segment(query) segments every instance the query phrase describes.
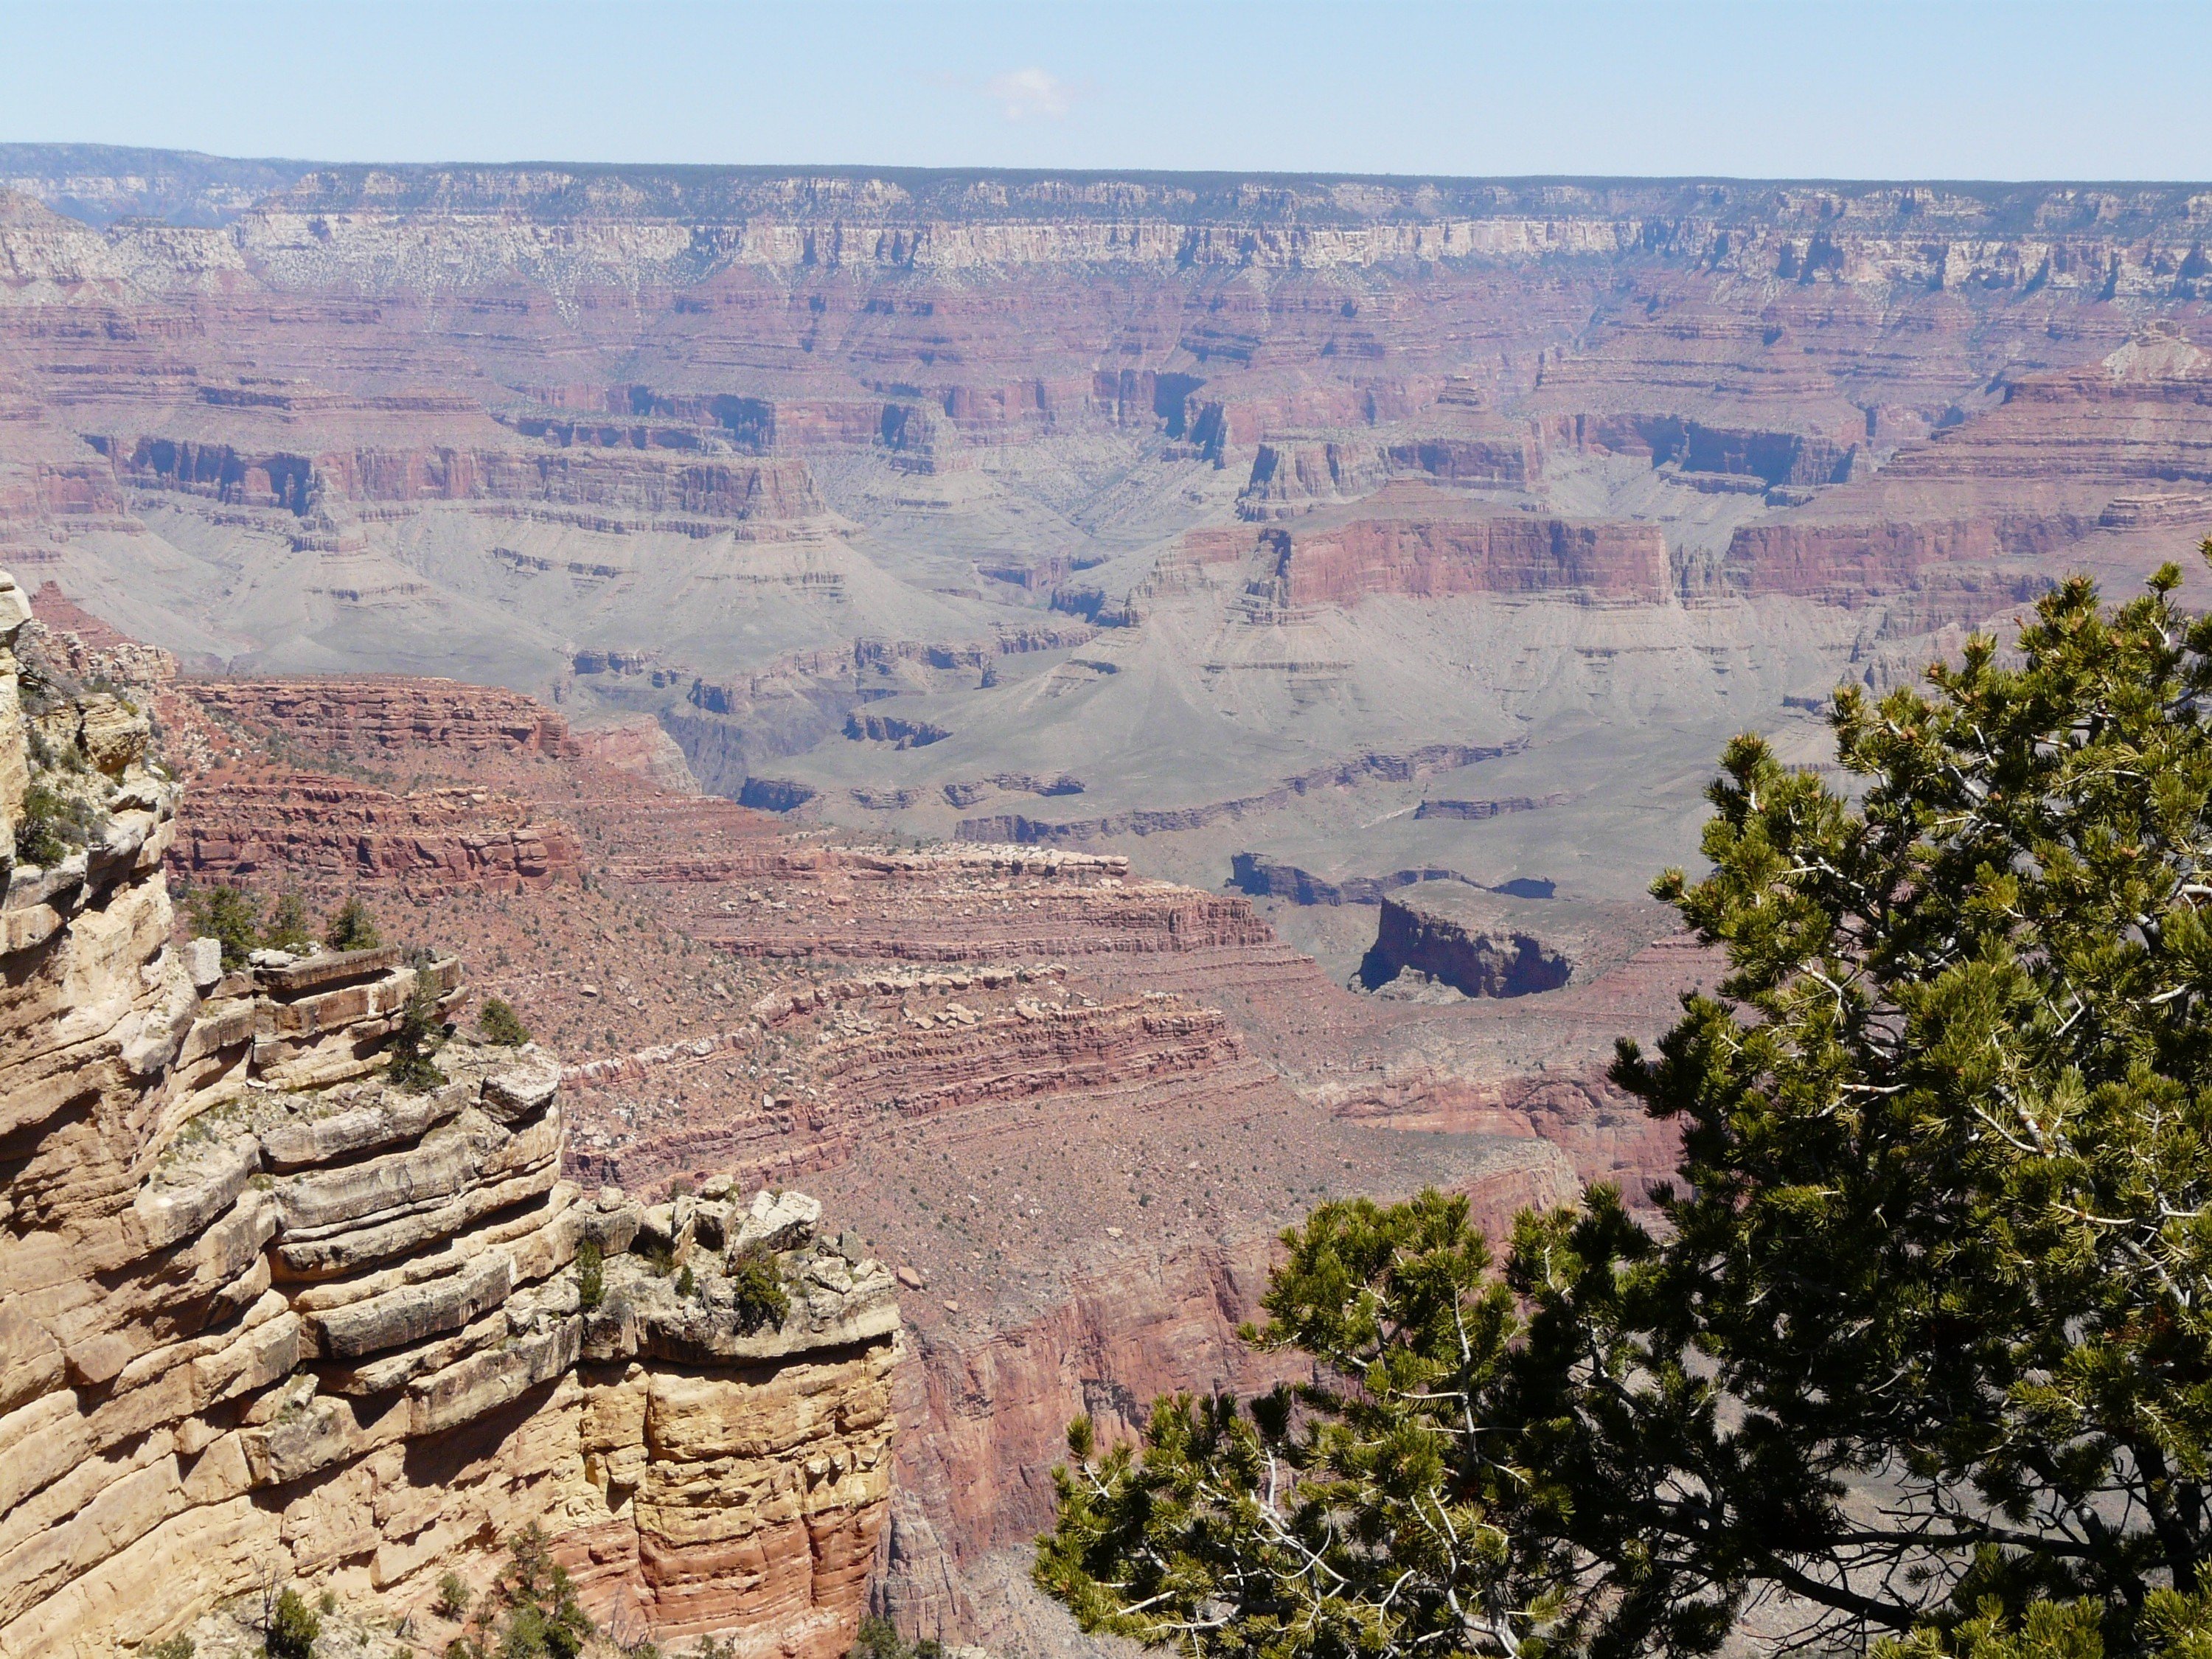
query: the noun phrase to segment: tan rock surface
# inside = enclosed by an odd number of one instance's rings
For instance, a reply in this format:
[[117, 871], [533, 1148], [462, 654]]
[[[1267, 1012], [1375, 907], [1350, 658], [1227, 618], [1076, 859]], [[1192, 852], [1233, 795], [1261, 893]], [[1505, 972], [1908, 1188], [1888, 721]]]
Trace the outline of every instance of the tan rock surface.
[[[146, 819], [131, 853], [12, 871], [0, 1025], [0, 1653], [27, 1658], [128, 1650], [186, 1627], [227, 1599], [294, 1577], [398, 1614], [425, 1607], [447, 1569], [488, 1578], [500, 1539], [533, 1522], [556, 1531], [602, 1615], [623, 1611], [651, 1635], [730, 1634], [749, 1651], [831, 1659], [850, 1644], [886, 1510], [899, 1322], [885, 1268], [792, 1255], [793, 1316], [737, 1340], [707, 1312], [620, 1256], [606, 1270], [616, 1285], [650, 1281], [624, 1322], [635, 1358], [586, 1366], [575, 1252], [588, 1235], [618, 1249], [635, 1231], [634, 1206], [583, 1207], [559, 1174], [564, 1121], [551, 1057], [454, 1040], [437, 1053], [448, 1082], [410, 1096], [379, 1076], [398, 1012], [423, 981], [453, 1006], [464, 993], [453, 959], [411, 963], [393, 950], [267, 958], [227, 977], [188, 973], [159, 862], [178, 791], [144, 768], [147, 725], [118, 694], [98, 693], [67, 706], [76, 743], [112, 781], [111, 823]], [[20, 740], [13, 656], [0, 659], [0, 712]], [[630, 1442], [605, 1437], [628, 1420], [598, 1398], [643, 1401]], [[638, 1469], [629, 1487], [594, 1474], [612, 1462]], [[12, 918], [52, 918], [20, 936]]]

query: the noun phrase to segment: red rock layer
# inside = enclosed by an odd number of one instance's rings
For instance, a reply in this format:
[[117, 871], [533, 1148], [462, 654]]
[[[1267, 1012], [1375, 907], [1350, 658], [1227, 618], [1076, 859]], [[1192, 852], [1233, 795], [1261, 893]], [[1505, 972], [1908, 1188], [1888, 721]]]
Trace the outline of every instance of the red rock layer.
[[1369, 597], [1395, 595], [1430, 599], [1466, 594], [1576, 593], [1595, 599], [1657, 602], [1668, 592], [1668, 556], [1662, 532], [1656, 524], [1574, 521], [1520, 515], [1480, 520], [1361, 518], [1319, 532], [1277, 532], [1273, 596], [1280, 606], [1352, 605]]
[[[1855, 605], [1867, 598], [1909, 591], [1954, 567], [1981, 570], [2010, 561], [2037, 558], [2055, 551], [2086, 532], [2091, 522], [2073, 514], [1995, 514], [1961, 520], [1863, 524], [1778, 523], [1744, 526], [1734, 532], [1723, 567], [1725, 578], [1736, 590], [1751, 594], [1779, 593], [1820, 599], [1832, 604]], [[2049, 580], [2039, 571], [2013, 571], [1996, 579], [1993, 608], [2033, 594]]]
[[273, 733], [313, 750], [366, 760], [395, 757], [449, 757], [454, 763], [474, 757], [574, 757], [581, 752], [563, 717], [521, 694], [450, 681], [380, 677], [364, 679], [204, 680], [188, 683], [182, 694], [207, 714], [261, 732]]
[[110, 444], [121, 480], [137, 488], [171, 489], [237, 505], [288, 508], [303, 514], [319, 501], [513, 501], [656, 513], [672, 512], [731, 520], [800, 519], [819, 514], [823, 505], [804, 466], [792, 461], [679, 461], [581, 448], [529, 452], [450, 447], [365, 447], [307, 453], [252, 453], [228, 444], [143, 435], [125, 447], [120, 441]]
[[295, 772], [266, 781], [215, 773], [198, 780], [167, 860], [172, 873], [189, 880], [301, 879], [343, 888], [361, 883], [402, 882], [434, 890], [526, 892], [581, 876], [579, 852], [570, 831], [557, 822], [538, 821], [531, 802], [459, 787], [403, 794], [343, 779]]

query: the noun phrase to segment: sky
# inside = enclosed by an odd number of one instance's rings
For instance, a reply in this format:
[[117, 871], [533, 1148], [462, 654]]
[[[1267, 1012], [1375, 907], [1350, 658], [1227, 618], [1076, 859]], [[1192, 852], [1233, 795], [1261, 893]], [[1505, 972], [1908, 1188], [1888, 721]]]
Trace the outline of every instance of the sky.
[[1644, 3], [1391, 3], [1389, 0], [1021, 0], [760, 4], [683, 0], [294, 0], [283, 4], [205, 0], [0, 0], [0, 141], [105, 143], [335, 161], [559, 161], [1364, 173], [2039, 179], [2212, 179], [2212, 0], [1644, 0]]

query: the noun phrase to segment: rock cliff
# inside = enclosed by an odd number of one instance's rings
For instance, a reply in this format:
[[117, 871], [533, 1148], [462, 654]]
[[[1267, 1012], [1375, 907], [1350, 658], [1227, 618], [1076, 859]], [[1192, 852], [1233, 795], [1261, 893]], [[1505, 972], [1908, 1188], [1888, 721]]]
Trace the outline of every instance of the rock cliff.
[[[531, 821], [569, 839], [591, 880], [501, 889], [419, 877], [380, 884], [332, 871], [307, 831], [319, 804], [300, 793], [296, 836], [270, 839], [271, 862], [240, 878], [264, 892], [295, 881], [322, 902], [358, 890], [393, 927], [465, 939], [483, 982], [562, 1050], [567, 1177], [659, 1196], [678, 1182], [798, 1183], [823, 1194], [900, 1274], [908, 1362], [890, 1387], [901, 1431], [872, 1598], [910, 1634], [1059, 1652], [1071, 1640], [1063, 1617], [1030, 1600], [1018, 1557], [1046, 1516], [1065, 1419], [1077, 1409], [1127, 1423], [1157, 1390], [1257, 1376], [1231, 1333], [1250, 1312], [1277, 1232], [1326, 1195], [1458, 1186], [1501, 1228], [1520, 1204], [1559, 1200], [1585, 1176], [1616, 1179], [1635, 1192], [1672, 1166], [1673, 1144], [1591, 1080], [1619, 1031], [1650, 1031], [1698, 964], [1629, 937], [1587, 951], [1573, 899], [1524, 927], [1560, 936], [1584, 968], [1564, 989], [1507, 999], [1392, 1000], [1349, 993], [1273, 933], [1247, 898], [1143, 878], [1124, 856], [1051, 845], [953, 843], [914, 848], [792, 823], [722, 799], [659, 793], [586, 757], [459, 747], [410, 717], [376, 750], [321, 716], [315, 687], [268, 690], [237, 742], [283, 763], [220, 758], [186, 799], [184, 833], [250, 817], [342, 744], [432, 795], [478, 775], [531, 804]], [[1293, 799], [1382, 777], [1407, 789], [1519, 757], [1514, 745], [1459, 742], [1370, 753], [1275, 785]], [[1468, 886], [1459, 872], [1423, 866], [1332, 889], [1340, 913], [1406, 884]], [[973, 781], [992, 791], [1060, 791], [1061, 779], [1016, 774]], [[397, 709], [417, 693], [388, 680], [380, 693]]]
[[[175, 831], [179, 788], [148, 756], [149, 725], [127, 696], [72, 686], [65, 650], [18, 659], [30, 613], [20, 589], [0, 576], [0, 817], [9, 832], [0, 963], [0, 1651], [28, 1656], [129, 1650], [169, 1635], [222, 1601], [294, 1578], [401, 1616], [410, 1649], [433, 1643], [436, 1577], [489, 1578], [496, 1540], [535, 1521], [548, 1528], [600, 1620], [632, 1638], [728, 1635], [744, 1652], [831, 1658], [849, 1646], [888, 1506], [892, 1388], [902, 1344], [892, 1279], [851, 1236], [817, 1242], [817, 1206], [793, 1195], [735, 1203], [727, 1180], [657, 1209], [565, 1179], [562, 1067], [548, 1053], [453, 1036], [425, 1076], [392, 1073], [393, 1042], [428, 1039], [465, 997], [457, 961], [371, 951], [258, 953], [227, 965], [216, 939], [179, 938], [161, 869]], [[763, 1274], [783, 1305], [758, 1304]]]

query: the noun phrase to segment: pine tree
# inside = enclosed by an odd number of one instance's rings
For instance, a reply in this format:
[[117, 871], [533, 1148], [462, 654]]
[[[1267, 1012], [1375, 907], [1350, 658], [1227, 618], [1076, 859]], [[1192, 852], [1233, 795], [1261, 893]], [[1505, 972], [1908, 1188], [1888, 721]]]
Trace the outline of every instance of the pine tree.
[[1698, 882], [1671, 872], [1656, 888], [1729, 963], [1649, 1056], [1624, 1042], [1613, 1078], [1684, 1138], [1680, 1182], [1653, 1194], [1665, 1226], [1648, 1230], [1604, 1187], [1571, 1210], [1521, 1218], [1501, 1277], [1484, 1274], [1450, 1206], [1329, 1206], [1291, 1236], [1255, 1340], [1313, 1356], [1317, 1382], [1249, 1403], [1163, 1401], [1139, 1447], [1097, 1451], [1079, 1431], [1037, 1577], [1088, 1625], [1206, 1653], [1711, 1652], [1752, 1596], [1788, 1596], [1815, 1639], [1909, 1655], [2065, 1659], [2212, 1650], [2197, 1572], [2212, 1545], [2212, 622], [2181, 611], [2171, 566], [2134, 602], [2108, 610], [2085, 579], [2048, 593], [2009, 659], [1981, 638], [1921, 687], [1838, 693], [1832, 720], [1848, 795], [1746, 736], [1724, 753]]

